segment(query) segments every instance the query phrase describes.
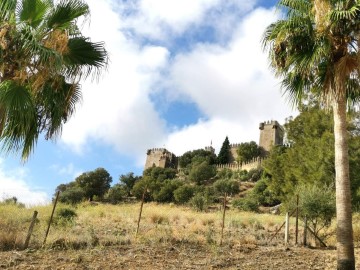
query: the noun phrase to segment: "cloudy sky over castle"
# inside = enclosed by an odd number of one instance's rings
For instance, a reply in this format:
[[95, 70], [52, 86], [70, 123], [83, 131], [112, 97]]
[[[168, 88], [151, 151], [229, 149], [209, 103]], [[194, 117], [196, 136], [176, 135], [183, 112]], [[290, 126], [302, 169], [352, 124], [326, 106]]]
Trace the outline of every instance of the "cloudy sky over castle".
[[57, 185], [71, 181], [83, 172], [103, 167], [112, 175], [114, 183], [118, 182], [119, 175], [132, 171], [140, 175], [145, 162], [146, 150], [155, 147], [165, 147], [179, 156], [186, 151], [205, 147], [211, 143], [218, 150], [227, 135], [232, 143], [254, 140], [258, 142], [259, 133], [258, 126], [261, 121], [275, 119], [283, 124], [285, 118], [295, 113], [282, 95], [277, 81], [269, 69], [267, 60], [260, 41], [265, 27], [281, 15], [273, 6], [276, 1], [269, 0], [87, 0], [92, 13], [90, 24], [85, 24], [83, 32], [94, 41], [104, 41], [111, 60], [109, 67], [98, 82], [86, 81], [83, 85], [83, 103], [78, 108], [75, 116], [64, 127], [62, 136], [55, 142], [40, 140], [34, 153], [27, 163], [21, 165], [19, 157], [1, 155], [0, 166], [0, 197], [15, 196], [25, 203], [49, 201]]

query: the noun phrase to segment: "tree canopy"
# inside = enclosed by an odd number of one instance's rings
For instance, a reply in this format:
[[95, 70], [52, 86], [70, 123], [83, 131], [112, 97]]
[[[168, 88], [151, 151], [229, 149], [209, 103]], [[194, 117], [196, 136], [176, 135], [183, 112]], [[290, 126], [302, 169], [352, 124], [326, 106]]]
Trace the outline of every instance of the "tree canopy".
[[92, 201], [94, 196], [98, 196], [98, 197], [102, 198], [107, 191], [108, 191], [110, 187], [110, 183], [112, 182], [112, 178], [108, 172], [103, 168], [98, 168], [93, 171], [87, 172], [86, 172], [82, 174], [75, 179], [76, 184], [84, 191], [86, 198], [87, 198], [91, 201]]
[[19, 152], [24, 161], [33, 150], [40, 134], [44, 134], [46, 139], [51, 139], [60, 134], [63, 125], [72, 115], [75, 111], [76, 106], [81, 100], [80, 81], [90, 75], [97, 77], [103, 68], [107, 66], [108, 57], [102, 42], [91, 42], [89, 38], [82, 35], [77, 23], [79, 19], [88, 18], [90, 14], [88, 5], [81, 0], [64, 0], [60, 1], [46, 0], [2, 0], [0, 4], [0, 141], [5, 152]]
[[228, 137], [227, 135], [223, 143], [219, 153], [217, 157], [217, 163], [220, 164], [227, 164], [229, 163], [230, 149], [231, 149], [230, 144]]

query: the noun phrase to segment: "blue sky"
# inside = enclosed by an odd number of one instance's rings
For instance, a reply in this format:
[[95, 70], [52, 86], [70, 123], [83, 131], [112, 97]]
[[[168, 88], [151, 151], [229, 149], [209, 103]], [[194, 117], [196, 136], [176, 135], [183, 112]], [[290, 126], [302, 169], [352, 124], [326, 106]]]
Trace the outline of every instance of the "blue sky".
[[55, 141], [40, 139], [34, 153], [26, 163], [22, 164], [18, 155], [0, 156], [0, 199], [13, 196], [28, 204], [49, 202], [57, 185], [72, 181], [81, 173], [102, 167], [109, 171], [113, 179], [113, 183], [117, 183], [120, 175], [130, 172], [140, 175], [143, 169], [147, 148], [164, 147], [178, 155], [190, 150], [203, 148], [212, 142], [217, 151], [227, 135], [233, 144], [253, 140], [258, 142], [258, 123], [273, 119], [283, 123], [285, 118], [295, 114], [281, 94], [278, 81], [269, 70], [265, 53], [261, 49], [260, 39], [265, 27], [279, 16], [273, 6], [277, 1], [259, 0], [111, 0], [88, 0], [92, 15], [90, 23], [84, 26], [83, 33], [95, 41], [104, 41], [111, 60], [108, 70], [103, 74], [98, 82], [86, 81], [82, 83], [83, 101], [78, 107], [75, 116], [64, 126], [62, 135]]

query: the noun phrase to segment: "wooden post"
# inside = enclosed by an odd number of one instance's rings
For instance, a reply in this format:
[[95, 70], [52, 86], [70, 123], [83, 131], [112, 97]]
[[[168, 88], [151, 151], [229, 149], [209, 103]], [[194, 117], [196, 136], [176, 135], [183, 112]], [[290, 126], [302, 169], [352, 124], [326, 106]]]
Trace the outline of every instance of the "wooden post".
[[228, 194], [224, 193], [223, 206], [223, 210], [222, 225], [221, 235], [220, 246], [222, 245], [223, 238], [223, 234], [225, 221], [226, 205], [226, 199], [227, 195]]
[[295, 241], [296, 246], [298, 243], [298, 222], [299, 206], [299, 195], [295, 196], [297, 197], [296, 202], [296, 226]]
[[287, 245], [289, 240], [289, 212], [286, 213], [285, 226], [285, 245]]
[[140, 209], [138, 218], [137, 227], [135, 238], [136, 238], [139, 230], [140, 223], [142, 212], [144, 201], [147, 190], [147, 188], [145, 188], [143, 192], [142, 197]]
[[54, 204], [51, 215], [48, 225], [47, 229], [43, 243], [43, 247], [45, 245], [49, 231], [52, 221], [55, 210], [57, 203], [60, 192], [59, 190], [56, 195], [56, 197], [54, 203]]
[[30, 226], [28, 232], [24, 245], [23, 249], [27, 249], [29, 244], [32, 233], [36, 219], [38, 213], [39, 212], [35, 211], [34, 212]]
[[303, 245], [306, 246], [307, 244], [307, 218], [305, 215], [304, 222], [304, 226], [303, 241]]
[[[282, 228], [286, 223], [286, 222], [287, 221], [283, 222], [283, 224], [277, 229], [275, 233], [271, 238], [269, 241], [270, 243], [272, 241]], [[296, 209], [294, 210], [292, 211], [294, 212], [291, 212], [290, 216], [293, 215], [293, 214]]]

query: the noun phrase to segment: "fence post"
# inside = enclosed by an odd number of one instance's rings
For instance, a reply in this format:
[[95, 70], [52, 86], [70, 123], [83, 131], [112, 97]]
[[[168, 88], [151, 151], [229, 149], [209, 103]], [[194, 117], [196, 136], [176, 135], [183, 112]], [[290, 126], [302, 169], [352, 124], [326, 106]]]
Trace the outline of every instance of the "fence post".
[[225, 193], [224, 192], [223, 208], [222, 226], [221, 235], [220, 246], [222, 245], [223, 237], [223, 233], [225, 221], [226, 205], [226, 200], [227, 194]]
[[29, 244], [32, 233], [36, 219], [38, 213], [39, 212], [35, 211], [34, 212], [31, 223], [29, 227], [28, 233], [25, 241], [24, 246], [24, 247], [22, 248], [27, 249]]
[[306, 246], [307, 244], [307, 216], [305, 216], [304, 219], [304, 226], [303, 241], [303, 245]]
[[54, 213], [57, 203], [60, 192], [59, 190], [56, 195], [56, 197], [54, 203], [54, 204], [51, 215], [48, 225], [47, 229], [43, 243], [43, 247], [45, 245], [49, 231], [52, 221]]
[[147, 187], [145, 187], [144, 191], [143, 191], [141, 203], [139, 214], [138, 218], [137, 227], [136, 233], [135, 236], [136, 239], [139, 230], [140, 222], [142, 214], [143, 204], [144, 204], [145, 196], [147, 191]]
[[296, 206], [296, 228], [295, 241], [296, 246], [298, 243], [298, 222], [299, 206], [299, 196], [297, 193]]
[[289, 240], [289, 212], [286, 213], [285, 228], [285, 245], [287, 245]]

